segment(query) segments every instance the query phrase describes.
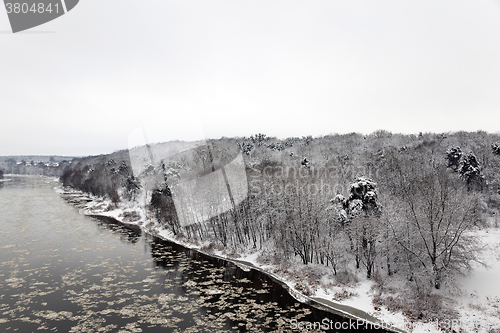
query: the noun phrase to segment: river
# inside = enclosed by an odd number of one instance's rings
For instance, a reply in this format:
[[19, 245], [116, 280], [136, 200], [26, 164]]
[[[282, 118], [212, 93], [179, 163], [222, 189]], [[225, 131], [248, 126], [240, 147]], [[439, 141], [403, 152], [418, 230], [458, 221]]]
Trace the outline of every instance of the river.
[[[245, 271], [231, 263], [199, 253], [145, 234], [140, 229], [122, 225], [105, 218], [96, 218], [80, 215], [77, 209], [65, 202], [54, 189], [60, 184], [51, 178], [28, 176], [7, 176], [11, 180], [0, 183], [0, 332], [236, 332], [299, 332], [298, 327], [307, 327], [307, 323], [322, 322], [322, 328], [347, 327], [346, 319], [305, 304], [299, 303], [280, 285], [264, 274], [254, 270]], [[347, 330], [330, 329], [330, 332]]]

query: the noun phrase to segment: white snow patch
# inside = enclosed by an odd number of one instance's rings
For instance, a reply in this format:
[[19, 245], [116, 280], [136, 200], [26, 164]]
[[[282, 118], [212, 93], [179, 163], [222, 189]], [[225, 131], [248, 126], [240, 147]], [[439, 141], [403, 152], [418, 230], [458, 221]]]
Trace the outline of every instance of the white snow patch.
[[364, 311], [370, 314], [374, 314], [375, 310], [372, 304], [372, 299], [370, 290], [374, 283], [368, 280], [364, 280], [359, 283], [355, 290], [356, 290], [357, 295], [340, 302], [341, 304], [350, 306]]

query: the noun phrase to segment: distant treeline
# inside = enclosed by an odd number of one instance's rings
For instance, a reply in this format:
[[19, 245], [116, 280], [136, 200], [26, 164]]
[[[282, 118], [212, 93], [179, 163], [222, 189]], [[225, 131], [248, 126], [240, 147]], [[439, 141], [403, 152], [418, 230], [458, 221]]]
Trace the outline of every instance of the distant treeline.
[[[260, 134], [245, 138], [227, 138], [212, 140], [194, 150], [190, 159], [183, 153], [166, 161], [158, 160], [138, 174], [134, 174], [127, 150], [111, 154], [77, 159], [66, 166], [60, 180], [66, 185], [100, 196], [110, 198], [116, 205], [121, 201], [134, 201], [146, 207], [149, 213], [177, 235], [236, 253], [245, 248], [261, 249], [268, 254], [268, 261], [286, 266], [298, 259], [305, 265], [312, 263], [331, 267], [334, 274], [347, 281], [360, 270], [369, 278], [384, 281], [396, 277], [405, 281], [417, 295], [426, 295], [452, 282], [455, 276], [468, 270], [477, 253], [476, 244], [468, 232], [494, 222], [500, 206], [500, 136], [484, 132], [422, 133], [415, 135], [392, 134], [386, 131], [378, 131], [369, 135], [352, 134], [280, 139]], [[235, 147], [243, 156], [249, 194], [224, 213], [199, 222], [194, 215], [192, 223], [186, 226], [180, 222], [172, 194], [178, 185], [171, 180], [188, 171], [203, 169], [201, 176], [218, 169], [233, 153]], [[208, 197], [215, 195], [213, 189], [199, 188]]]
[[0, 168], [7, 174], [17, 174], [36, 175], [55, 176], [57, 177], [62, 175], [64, 168], [70, 164], [72, 157], [52, 156], [0, 156]]
[[66, 167], [60, 178], [64, 186], [70, 186], [96, 196], [111, 198], [117, 204], [120, 200], [119, 191], [128, 198], [134, 192], [131, 190], [136, 190], [140, 187], [136, 183], [131, 171], [129, 156], [127, 151], [121, 151], [108, 155], [101, 155], [78, 159], [74, 159], [71, 165]]

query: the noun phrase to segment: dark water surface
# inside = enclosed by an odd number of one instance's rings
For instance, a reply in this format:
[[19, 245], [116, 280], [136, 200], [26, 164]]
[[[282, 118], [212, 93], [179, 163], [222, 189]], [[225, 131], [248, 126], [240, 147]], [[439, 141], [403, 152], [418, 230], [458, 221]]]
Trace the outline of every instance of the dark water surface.
[[53, 189], [60, 184], [48, 178], [8, 176], [12, 181], [0, 183], [0, 332], [240, 332], [301, 331], [291, 329], [291, 319], [300, 322], [318, 322], [326, 318], [330, 323], [345, 320], [337, 316], [297, 302], [278, 284], [262, 273], [252, 270], [247, 272], [232, 264], [146, 235], [140, 230], [113, 223], [106, 219], [98, 219], [78, 214], [78, 210], [66, 203]]

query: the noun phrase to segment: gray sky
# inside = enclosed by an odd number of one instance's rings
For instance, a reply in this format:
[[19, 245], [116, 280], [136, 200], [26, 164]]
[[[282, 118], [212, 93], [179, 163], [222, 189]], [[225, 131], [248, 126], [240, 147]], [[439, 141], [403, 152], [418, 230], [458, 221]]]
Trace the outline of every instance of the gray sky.
[[73, 10], [58, 19], [22, 33], [12, 34], [5, 10], [0, 9], [0, 155], [41, 154], [79, 155], [106, 153], [127, 148], [129, 135], [143, 122], [163, 117], [165, 138], [184, 138], [201, 125], [206, 137], [245, 136], [259, 132], [280, 137], [356, 132], [369, 133], [379, 129], [405, 133], [485, 130], [489, 132], [500, 132], [500, 1], [352, 1], [254, 1], [82, 0]]

